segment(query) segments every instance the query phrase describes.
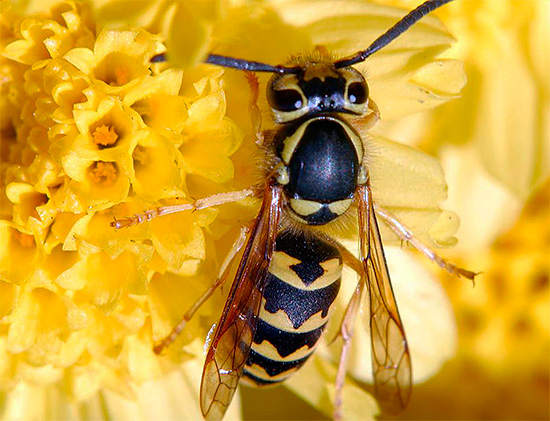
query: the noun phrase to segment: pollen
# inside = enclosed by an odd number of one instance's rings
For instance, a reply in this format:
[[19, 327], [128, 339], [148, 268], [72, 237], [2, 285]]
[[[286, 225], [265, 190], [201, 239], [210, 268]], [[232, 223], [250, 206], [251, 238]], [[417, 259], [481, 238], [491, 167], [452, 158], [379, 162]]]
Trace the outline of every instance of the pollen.
[[118, 67], [120, 68], [115, 68], [115, 80], [110, 84], [116, 86], [121, 86], [129, 82], [130, 79], [129, 74], [127, 69]]
[[92, 136], [93, 139], [96, 144], [102, 147], [106, 147], [113, 146], [116, 142], [118, 138], [118, 134], [115, 131], [114, 126], [100, 125], [93, 131]]
[[112, 186], [116, 180], [118, 172], [116, 164], [112, 162], [108, 162], [98, 161], [91, 166], [89, 170], [89, 179], [96, 184], [100, 184], [106, 187]]

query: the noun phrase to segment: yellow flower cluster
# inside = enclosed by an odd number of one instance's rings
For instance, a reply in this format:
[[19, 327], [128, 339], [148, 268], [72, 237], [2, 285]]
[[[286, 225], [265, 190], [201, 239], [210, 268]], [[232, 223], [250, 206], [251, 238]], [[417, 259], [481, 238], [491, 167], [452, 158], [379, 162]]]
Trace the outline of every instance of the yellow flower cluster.
[[[256, 174], [253, 137], [248, 112], [248, 86], [241, 74], [203, 65], [193, 68], [209, 51], [276, 64], [320, 44], [345, 56], [364, 47], [403, 16], [403, 11], [360, 1], [346, 1], [347, 7], [337, 8], [332, 0], [252, 3], [209, 1], [136, 2], [131, 11], [126, 0], [98, 1], [93, 9], [106, 20], [135, 24], [117, 30], [98, 23], [88, 3], [71, 1], [37, 1], [10, 10], [8, 2], [0, 2], [0, 115], [1, 145], [0, 194], [0, 393], [10, 390], [6, 418], [21, 416], [22, 383], [51, 385], [37, 402], [57, 387], [59, 402], [87, 400], [108, 389], [147, 401], [166, 396], [170, 378], [152, 387], [149, 380], [159, 378], [186, 359], [193, 363], [191, 378], [174, 386], [181, 404], [164, 406], [146, 418], [161, 418], [161, 411], [175, 406], [185, 408], [185, 416], [198, 415], [196, 389], [200, 380], [200, 354], [204, 337], [224, 304], [222, 294], [215, 294], [186, 328], [165, 359], [152, 353], [153, 344], [164, 337], [212, 280], [241, 223], [252, 220], [257, 207], [253, 201], [163, 217], [119, 231], [110, 228], [111, 221], [166, 204], [187, 203], [206, 195], [248, 187]], [[372, 96], [385, 119], [427, 109], [457, 97], [466, 80], [460, 62], [436, 58], [453, 40], [437, 19], [429, 17], [365, 65]], [[369, 162], [375, 200], [392, 211], [425, 241], [433, 245], [453, 245], [457, 216], [439, 208], [447, 193], [442, 168], [434, 158], [370, 133]], [[434, 285], [425, 285], [410, 294], [411, 302], [428, 290], [434, 300], [423, 306], [423, 318], [441, 320], [431, 338], [411, 339], [415, 369], [421, 379], [432, 375], [453, 352], [454, 332], [450, 306]], [[316, 382], [315, 387], [295, 387], [296, 393], [330, 415], [334, 365], [320, 359], [311, 364], [302, 379]], [[346, 389], [350, 418], [378, 411], [373, 399], [357, 383]], [[369, 340], [365, 337], [355, 343], [361, 363], [352, 363], [351, 373], [363, 381]], [[174, 63], [189, 66], [183, 70], [168, 69], [166, 64], [150, 64], [151, 57], [166, 50], [164, 38]], [[410, 338], [425, 329], [413, 316], [404, 322]], [[113, 405], [109, 400], [88, 408], [91, 419], [105, 416], [96, 407]], [[67, 418], [66, 413], [53, 411], [48, 418]], [[421, 349], [425, 340], [438, 342], [437, 346]], [[383, 234], [386, 241], [397, 241], [388, 229]], [[404, 287], [398, 302], [406, 302], [408, 293]], [[342, 313], [347, 301], [344, 294], [337, 312]], [[260, 93], [260, 107], [266, 110], [264, 93]], [[174, 412], [163, 412], [165, 418], [175, 418]]]
[[459, 334], [461, 341], [456, 357], [434, 378], [418, 389], [412, 406], [405, 416], [414, 419], [429, 417], [443, 418], [451, 414], [458, 419], [547, 419], [549, 414], [550, 362], [548, 358], [550, 351], [550, 284], [550, 266], [548, 258], [550, 251], [550, 185], [548, 184], [530, 199], [515, 226], [495, 241], [491, 248], [464, 260], [465, 264], [485, 269], [474, 287], [448, 280], [447, 289], [456, 312]]
[[[87, 4], [67, 0], [52, 7], [47, 15], [23, 18], [8, 9], [1, 16], [1, 138], [2, 144], [0, 246], [0, 388], [5, 391], [21, 381], [36, 381], [37, 371], [49, 367], [48, 376], [40, 376], [42, 382], [57, 382], [62, 375], [67, 379], [70, 394], [82, 400], [106, 384], [129, 395], [133, 384], [152, 378], [156, 366], [132, 365], [132, 360], [153, 361], [152, 343], [165, 335], [171, 327], [170, 311], [178, 318], [194, 297], [179, 290], [171, 302], [164, 299], [176, 289], [196, 285], [199, 290], [208, 283], [207, 265], [200, 266], [209, 247], [210, 267], [215, 263], [216, 246], [208, 243], [229, 229], [219, 224], [205, 235], [206, 228], [217, 218], [217, 210], [208, 209], [115, 232], [108, 224], [117, 216], [129, 216], [163, 203], [173, 203], [177, 196], [183, 203], [205, 185], [210, 190], [229, 190], [234, 171], [230, 157], [242, 143], [242, 132], [225, 115], [226, 103], [220, 80], [223, 71], [208, 69], [187, 74], [180, 70], [151, 69], [150, 58], [165, 49], [158, 37], [140, 29], [97, 29]], [[193, 277], [194, 282], [184, 283], [184, 277]], [[138, 336], [146, 345], [136, 346]]]

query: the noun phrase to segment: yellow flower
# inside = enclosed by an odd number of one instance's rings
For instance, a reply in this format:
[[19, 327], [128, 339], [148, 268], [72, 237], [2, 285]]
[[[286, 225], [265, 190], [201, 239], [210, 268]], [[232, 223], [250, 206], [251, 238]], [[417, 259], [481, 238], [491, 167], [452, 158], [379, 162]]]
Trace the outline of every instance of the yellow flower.
[[[29, 2], [4, 11], [0, 22], [2, 33], [0, 103], [2, 143], [0, 240], [0, 388], [5, 395], [4, 418], [65, 418], [74, 412], [92, 417], [199, 418], [197, 395], [204, 338], [218, 315], [228, 289], [209, 300], [164, 357], [153, 355], [153, 344], [163, 338], [212, 281], [239, 228], [254, 218], [259, 205], [252, 200], [212, 209], [170, 215], [115, 232], [109, 225], [113, 220], [167, 204], [190, 203], [200, 197], [250, 186], [255, 180], [257, 155], [248, 112], [249, 88], [242, 73], [198, 64], [208, 51], [277, 64], [292, 54], [313, 50], [318, 44], [343, 55], [362, 49], [404, 14], [400, 10], [347, 0], [345, 8], [334, 8], [334, 1], [324, 0], [314, 4], [298, 1], [241, 4], [237, 2], [138, 2], [129, 9], [127, 1], [106, 0], [93, 3], [102, 19], [127, 23], [119, 29], [95, 20], [90, 3], [69, 1]], [[437, 58], [453, 41], [437, 19], [430, 17], [364, 65], [373, 98], [386, 118], [428, 109], [457, 97], [465, 81], [460, 62]], [[393, 212], [428, 244], [454, 245], [457, 216], [439, 208], [447, 193], [442, 170], [436, 159], [372, 133], [369, 142], [369, 162], [375, 199]], [[410, 335], [417, 382], [431, 376], [454, 352], [455, 338], [451, 309], [434, 282], [407, 284], [406, 277], [396, 276], [396, 291], [404, 311], [432, 320], [432, 336], [423, 332], [423, 324], [404, 321]], [[288, 386], [326, 415], [331, 413], [335, 364], [328, 349]], [[346, 418], [373, 417], [378, 411], [375, 401], [358, 383], [368, 379], [368, 338], [359, 336], [346, 394]], [[167, 49], [174, 68], [149, 62], [153, 56]], [[343, 292], [332, 330], [342, 312], [349, 292]], [[154, 412], [142, 406], [153, 399], [163, 402]], [[382, 232], [388, 243], [399, 241], [388, 229]], [[240, 408], [236, 403], [227, 418], [239, 418]], [[415, 303], [416, 298], [430, 296], [422, 310]], [[260, 92], [260, 108], [266, 112], [265, 93]], [[263, 117], [264, 129], [273, 128], [268, 117]], [[267, 75], [261, 75], [260, 84], [265, 87]]]
[[160, 2], [152, 1], [142, 1], [133, 4], [129, 11], [127, 0], [102, 0], [97, 2], [98, 19], [116, 23], [131, 24], [144, 28], [151, 32], [162, 33], [169, 48], [172, 62], [178, 67], [190, 67], [198, 64], [209, 51], [209, 38], [212, 32], [213, 24], [220, 20], [225, 14], [228, 2], [217, 0], [191, 1], [165, 0]]
[[[164, 48], [158, 38], [141, 29], [101, 30], [95, 37], [95, 24], [87, 4], [68, 1], [40, 10], [40, 15], [24, 16], [25, 9], [3, 9], [2, 19], [1, 93], [2, 166], [1, 173], [0, 321], [5, 328], [0, 336], [0, 380], [3, 396], [2, 418], [56, 417], [74, 410], [93, 413], [102, 399], [110, 400], [108, 406], [120, 408], [122, 399], [108, 389], [126, 397], [147, 396], [138, 386], [161, 375], [161, 364], [152, 351], [153, 345], [172, 323], [164, 311], [155, 310], [162, 318], [151, 318], [148, 301], [155, 285], [181, 285], [189, 292], [188, 278], [198, 279], [197, 291], [209, 282], [207, 274], [215, 261], [208, 228], [219, 212], [209, 209], [116, 232], [108, 225], [116, 216], [127, 216], [158, 205], [156, 201], [191, 200], [185, 177], [205, 174], [218, 190], [229, 190], [233, 172], [230, 157], [243, 140], [240, 130], [225, 117], [225, 101], [220, 81], [221, 72], [206, 70], [187, 74], [184, 86], [181, 70], [150, 71], [150, 58]], [[174, 315], [191, 304], [193, 297], [181, 293], [170, 309]], [[198, 402], [189, 397], [185, 412], [169, 409], [173, 417], [198, 412]], [[218, 166], [216, 175], [208, 172], [208, 160], [199, 154], [210, 144], [209, 156]], [[44, 404], [43, 395], [49, 389], [61, 406]], [[187, 381], [181, 374], [171, 381], [179, 391]], [[196, 375], [200, 364], [194, 362], [189, 369]], [[38, 5], [29, 3], [27, 12]], [[161, 282], [167, 270], [171, 275]]]
[[[550, 35], [549, 4], [546, 0], [517, 1], [511, 0], [494, 1], [488, 0], [474, 1], [457, 1], [435, 12], [449, 28], [457, 39], [457, 44], [444, 55], [464, 61], [469, 82], [459, 99], [443, 106], [424, 116], [413, 124], [419, 130], [400, 130], [399, 123], [390, 133], [400, 133], [434, 153], [445, 154], [441, 147], [452, 143], [474, 154], [483, 170], [523, 201], [534, 191], [541, 186], [550, 175], [550, 133], [548, 129], [550, 122], [549, 49], [546, 41]], [[384, 0], [384, 2], [408, 8], [416, 6], [420, 0]], [[472, 155], [464, 160], [473, 160]]]
[[550, 217], [549, 186], [547, 184], [530, 199], [517, 222], [511, 229], [496, 240], [491, 248], [463, 258], [463, 263], [484, 269], [474, 288], [451, 280], [445, 285], [456, 311], [459, 335], [461, 342], [456, 357], [436, 376], [418, 389], [411, 406], [404, 415], [409, 418], [425, 418], [429, 415], [438, 418], [451, 416], [462, 419], [494, 418], [527, 419], [547, 419], [549, 414], [549, 377], [550, 327], [549, 284], [550, 268], [548, 257], [550, 250], [548, 217]]

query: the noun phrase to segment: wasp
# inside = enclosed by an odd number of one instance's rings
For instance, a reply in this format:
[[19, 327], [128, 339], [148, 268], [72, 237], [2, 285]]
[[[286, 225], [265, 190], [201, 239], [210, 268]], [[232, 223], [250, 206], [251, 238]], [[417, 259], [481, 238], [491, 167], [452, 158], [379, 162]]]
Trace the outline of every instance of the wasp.
[[[257, 81], [251, 72], [268, 72], [274, 74], [267, 86], [267, 98], [277, 130], [262, 146], [265, 156], [265, 179], [262, 184], [237, 192], [224, 193], [197, 200], [193, 205], [178, 205], [161, 207], [114, 223], [117, 228], [141, 222], [163, 214], [220, 205], [253, 196], [261, 198], [261, 208], [251, 228], [245, 227], [223, 263], [217, 280], [199, 299], [170, 334], [154, 349], [158, 354], [175, 339], [195, 312], [229, 276], [231, 263], [241, 250], [242, 255], [228, 298], [210, 343], [204, 366], [200, 391], [200, 403], [203, 416], [210, 421], [222, 418], [241, 380], [257, 386], [274, 385], [284, 380], [301, 367], [312, 354], [327, 324], [328, 316], [339, 290], [343, 265], [348, 265], [360, 275], [358, 285], [347, 307], [340, 328], [343, 345], [336, 382], [335, 418], [341, 418], [341, 395], [353, 325], [364, 291], [368, 289], [375, 393], [381, 407], [391, 410], [405, 408], [410, 397], [412, 380], [411, 361], [405, 333], [392, 289], [377, 220], [377, 215], [401, 237], [451, 273], [473, 279], [475, 274], [446, 262], [414, 237], [411, 232], [390, 214], [373, 202], [363, 140], [346, 116], [363, 118], [364, 123], [371, 127], [378, 119], [378, 110], [370, 97], [366, 78], [353, 67], [392, 41], [427, 14], [452, 0], [428, 0], [405, 16], [364, 50], [350, 56], [334, 60], [327, 55], [319, 54], [298, 58], [284, 65], [274, 65], [212, 54], [207, 57], [205, 63], [247, 71], [253, 94], [257, 95]], [[355, 256], [320, 229], [352, 211], [357, 211], [360, 256]], [[164, 54], [152, 61], [165, 61]]]

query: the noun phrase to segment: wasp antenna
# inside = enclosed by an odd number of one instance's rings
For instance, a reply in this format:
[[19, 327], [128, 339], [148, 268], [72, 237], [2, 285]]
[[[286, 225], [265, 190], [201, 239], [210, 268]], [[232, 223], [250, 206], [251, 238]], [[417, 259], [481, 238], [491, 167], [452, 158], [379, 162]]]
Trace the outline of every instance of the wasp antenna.
[[[246, 71], [257, 72], [268, 72], [281, 74], [298, 73], [301, 69], [298, 67], [288, 67], [280, 65], [274, 66], [264, 63], [235, 58], [221, 55], [209, 54], [204, 63], [212, 64], [223, 67]], [[164, 62], [167, 61], [165, 53], [164, 53], [153, 56], [151, 60], [152, 63]]]
[[223, 67], [254, 72], [267, 72], [283, 74], [296, 73], [300, 71], [300, 67], [288, 67], [280, 65], [274, 66], [264, 63], [253, 61], [212, 54], [210, 54], [205, 61], [207, 63], [217, 65]]
[[368, 48], [348, 57], [339, 60], [334, 63], [336, 68], [340, 68], [350, 66], [361, 62], [371, 55], [387, 45], [406, 31], [419, 20], [426, 15], [436, 9], [454, 0], [428, 0], [410, 12], [400, 20], [392, 27], [373, 42]]

